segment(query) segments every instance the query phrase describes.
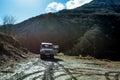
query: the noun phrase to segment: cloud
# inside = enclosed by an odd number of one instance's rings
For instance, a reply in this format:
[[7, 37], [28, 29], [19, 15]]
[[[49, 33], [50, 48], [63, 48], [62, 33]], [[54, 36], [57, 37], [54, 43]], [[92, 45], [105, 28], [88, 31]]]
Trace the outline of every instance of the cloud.
[[93, 0], [69, 0], [65, 3], [61, 3], [55, 2], [50, 3], [45, 10], [47, 12], [55, 12], [65, 9], [73, 9], [83, 5], [92, 1]]
[[55, 12], [65, 9], [65, 6], [61, 3], [53, 2], [49, 4], [45, 10], [47, 12]]
[[83, 5], [92, 1], [93, 0], [71, 0], [67, 1], [66, 5], [66, 9], [73, 9]]

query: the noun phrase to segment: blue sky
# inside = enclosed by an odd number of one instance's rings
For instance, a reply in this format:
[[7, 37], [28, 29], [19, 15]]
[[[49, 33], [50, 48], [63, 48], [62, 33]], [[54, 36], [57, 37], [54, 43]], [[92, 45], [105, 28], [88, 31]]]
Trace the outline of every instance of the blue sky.
[[0, 24], [2, 24], [2, 18], [7, 15], [9, 15], [15, 17], [16, 21], [16, 23], [18, 23], [32, 17], [42, 14], [50, 12], [56, 12], [63, 9], [73, 9], [82, 5], [91, 1], [92, 0], [0, 0]]

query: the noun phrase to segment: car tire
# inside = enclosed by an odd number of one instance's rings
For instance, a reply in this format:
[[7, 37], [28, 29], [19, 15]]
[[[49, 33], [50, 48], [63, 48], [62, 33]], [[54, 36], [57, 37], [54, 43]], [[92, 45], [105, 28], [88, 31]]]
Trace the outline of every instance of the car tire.
[[49, 58], [54, 59], [54, 55], [50, 55], [52, 56]]
[[45, 56], [44, 55], [40, 55], [41, 60], [42, 59], [45, 59]]

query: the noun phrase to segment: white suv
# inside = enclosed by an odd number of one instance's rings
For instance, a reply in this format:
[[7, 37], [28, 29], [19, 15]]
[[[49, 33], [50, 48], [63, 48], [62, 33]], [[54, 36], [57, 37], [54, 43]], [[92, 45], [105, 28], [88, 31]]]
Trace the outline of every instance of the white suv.
[[40, 55], [41, 59], [50, 58], [52, 58], [53, 59], [55, 54], [54, 45], [51, 43], [47, 43], [43, 42], [42, 44], [41, 42]]

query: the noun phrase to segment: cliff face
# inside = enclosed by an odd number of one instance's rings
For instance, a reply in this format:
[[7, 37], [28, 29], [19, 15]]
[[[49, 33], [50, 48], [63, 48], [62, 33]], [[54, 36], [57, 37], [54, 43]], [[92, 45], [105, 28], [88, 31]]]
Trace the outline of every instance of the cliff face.
[[[71, 10], [63, 10], [57, 13], [50, 13], [37, 16], [29, 19], [12, 27], [12, 34], [21, 42], [23, 46], [27, 48], [31, 51], [39, 53], [40, 43], [43, 42], [52, 42], [55, 44], [61, 45], [60, 46], [60, 50], [63, 51], [73, 50], [69, 52], [73, 52], [69, 54], [72, 55], [78, 55], [83, 53], [94, 56], [95, 55], [92, 55], [94, 50], [94, 54], [99, 54], [96, 57], [102, 56], [100, 55], [107, 56], [105, 55], [102, 54], [114, 54], [119, 55], [119, 49], [120, 48], [116, 47], [120, 45], [120, 38], [119, 40], [120, 31], [119, 33], [120, 27], [120, 12], [119, 14], [120, 8], [120, 1], [118, 0], [93, 0], [93, 1], [89, 3], [75, 9]], [[72, 50], [73, 47], [74, 47], [77, 46], [77, 48]], [[109, 42], [105, 44], [104, 43], [104, 42]], [[101, 44], [103, 45], [99, 45], [99, 43]], [[72, 53], [75, 52], [74, 54]]]

